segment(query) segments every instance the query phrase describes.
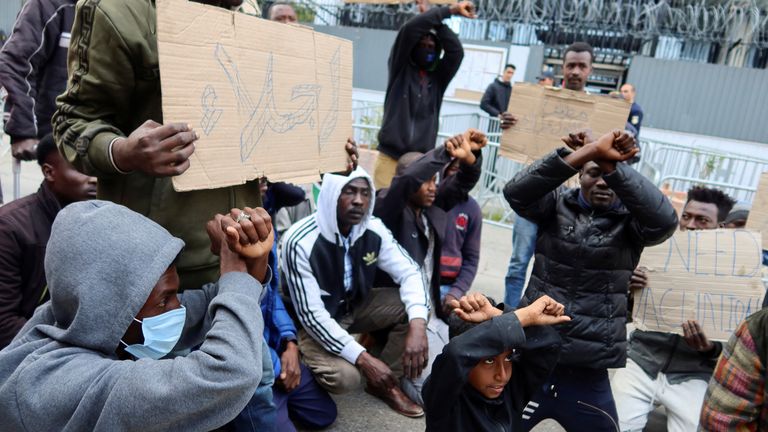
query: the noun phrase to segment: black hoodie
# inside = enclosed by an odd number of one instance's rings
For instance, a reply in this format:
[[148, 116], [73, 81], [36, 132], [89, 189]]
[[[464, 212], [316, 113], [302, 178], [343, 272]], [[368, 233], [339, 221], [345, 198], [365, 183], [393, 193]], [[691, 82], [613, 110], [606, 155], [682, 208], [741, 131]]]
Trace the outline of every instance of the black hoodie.
[[[407, 21], [400, 30], [393, 45], [388, 62], [389, 74], [385, 99], [383, 121], [378, 137], [379, 143], [378, 150], [395, 159], [408, 152], [416, 151], [425, 153], [435, 147], [439, 122], [439, 114], [445, 90], [458, 70], [464, 55], [462, 45], [455, 33], [441, 21], [451, 15], [448, 6], [434, 8]], [[433, 71], [422, 71], [412, 60], [412, 53], [421, 38], [433, 30], [445, 55], [439, 60]]]
[[[557, 362], [559, 354], [560, 338], [553, 328], [546, 326], [522, 328], [516, 315], [509, 308], [509, 312], [485, 322], [452, 339], [436, 359], [422, 392], [426, 417], [426, 431], [474, 431], [521, 431], [522, 411], [532, 396], [546, 380]], [[513, 347], [519, 355], [512, 368], [512, 376], [501, 395], [495, 399], [487, 399], [471, 386], [468, 381], [469, 372], [482, 360], [497, 355]]]

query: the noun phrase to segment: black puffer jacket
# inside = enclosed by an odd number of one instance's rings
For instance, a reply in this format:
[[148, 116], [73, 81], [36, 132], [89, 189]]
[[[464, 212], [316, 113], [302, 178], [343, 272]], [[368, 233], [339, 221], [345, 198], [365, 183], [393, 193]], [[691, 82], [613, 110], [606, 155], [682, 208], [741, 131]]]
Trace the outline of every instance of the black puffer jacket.
[[619, 164], [614, 172], [602, 177], [622, 201], [622, 205], [612, 210], [597, 212], [579, 204], [578, 195], [581, 190], [560, 188], [561, 184], [578, 172], [562, 159], [569, 151], [562, 149], [535, 163], [519, 174], [504, 187], [505, 197], [516, 213], [539, 224], [533, 273], [524, 297], [529, 303], [545, 294], [564, 304], [571, 321], [558, 327], [564, 341], [560, 364], [601, 369], [625, 366], [627, 351], [626, 324], [628, 281], [638, 263], [644, 247], [661, 243], [673, 234], [678, 223], [676, 213], [668, 201], [655, 186], [627, 165]]

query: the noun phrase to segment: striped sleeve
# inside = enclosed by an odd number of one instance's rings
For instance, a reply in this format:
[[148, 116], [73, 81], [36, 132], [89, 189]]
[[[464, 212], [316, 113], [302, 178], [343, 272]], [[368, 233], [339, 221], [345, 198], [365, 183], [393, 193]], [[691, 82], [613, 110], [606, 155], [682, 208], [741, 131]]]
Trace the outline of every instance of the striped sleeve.
[[315, 241], [320, 233], [314, 216], [303, 219], [291, 228], [285, 237], [281, 262], [288, 286], [290, 296], [294, 305], [300, 323], [313, 339], [323, 346], [326, 350], [340, 356], [354, 365], [358, 357], [365, 349], [344, 329], [333, 319], [325, 308], [321, 296], [322, 292], [312, 272], [309, 261], [310, 254]]
[[380, 235], [381, 241], [378, 263], [379, 268], [389, 274], [392, 279], [400, 286], [400, 296], [406, 310], [409, 320], [420, 318], [428, 320], [430, 301], [429, 292], [419, 267], [416, 263], [395, 239], [390, 231], [379, 218], [372, 218], [368, 228]]
[[765, 401], [765, 367], [757, 354], [755, 342], [748, 328], [748, 323], [744, 321], [724, 348], [708, 387], [700, 418], [700, 431], [722, 431], [726, 430], [755, 431], [759, 429], [758, 417]]

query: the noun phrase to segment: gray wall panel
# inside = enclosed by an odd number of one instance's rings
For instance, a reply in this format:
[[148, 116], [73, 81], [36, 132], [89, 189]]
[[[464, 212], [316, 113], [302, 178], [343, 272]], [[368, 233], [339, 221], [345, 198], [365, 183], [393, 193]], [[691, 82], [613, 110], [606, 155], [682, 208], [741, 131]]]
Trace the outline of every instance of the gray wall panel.
[[633, 58], [627, 81], [637, 87], [637, 101], [643, 108], [645, 115], [643, 125], [663, 129], [742, 140], [768, 143], [768, 70], [742, 68], [678, 61], [662, 60], [640, 56]]
[[386, 90], [388, 72], [387, 67], [387, 60], [396, 35], [395, 31], [351, 27], [321, 26], [314, 26], [317, 31], [353, 41], [353, 54], [354, 58], [353, 81], [353, 87], [381, 91]]

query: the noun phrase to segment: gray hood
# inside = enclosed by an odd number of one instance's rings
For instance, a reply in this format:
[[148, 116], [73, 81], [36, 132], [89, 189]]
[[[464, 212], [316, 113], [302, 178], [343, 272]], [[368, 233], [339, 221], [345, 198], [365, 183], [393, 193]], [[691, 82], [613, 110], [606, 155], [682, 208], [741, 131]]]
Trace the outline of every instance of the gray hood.
[[356, 179], [361, 178], [365, 179], [371, 188], [371, 200], [368, 212], [361, 222], [353, 227], [350, 234], [350, 243], [353, 244], [365, 231], [372, 216], [375, 202], [375, 189], [373, 185], [373, 181], [369, 174], [363, 169], [359, 167], [346, 176], [328, 173], [324, 175], [320, 192], [318, 196], [318, 200], [316, 220], [320, 230], [321, 235], [327, 240], [335, 244], [340, 244], [340, 234], [337, 217], [337, 204], [341, 191], [346, 184]]
[[183, 241], [170, 235], [168, 231], [150, 220], [122, 206], [104, 201], [94, 200], [70, 204], [59, 213], [53, 224], [45, 259], [46, 274], [51, 300], [38, 308], [34, 317], [27, 324], [8, 348], [12, 349], [23, 343], [45, 338], [55, 341], [100, 352], [108, 356], [113, 355], [121, 337], [145, 302], [160, 277], [173, 262], [184, 246]]
[[222, 426], [237, 415], [252, 397], [266, 368], [271, 369], [268, 350], [263, 349], [263, 322], [258, 300], [263, 287], [247, 273], [228, 272], [216, 283], [186, 292], [181, 300], [186, 308], [188, 337], [202, 342], [198, 349], [185, 356], [154, 360], [145, 358], [120, 360], [114, 353], [119, 341], [164, 271], [174, 262], [184, 244], [154, 222], [119, 205], [101, 201], [90, 201], [70, 205], [60, 212], [53, 225], [45, 262], [52, 300], [38, 308], [14, 341], [0, 353], [0, 431], [136, 431], [155, 432], [212, 430]]

